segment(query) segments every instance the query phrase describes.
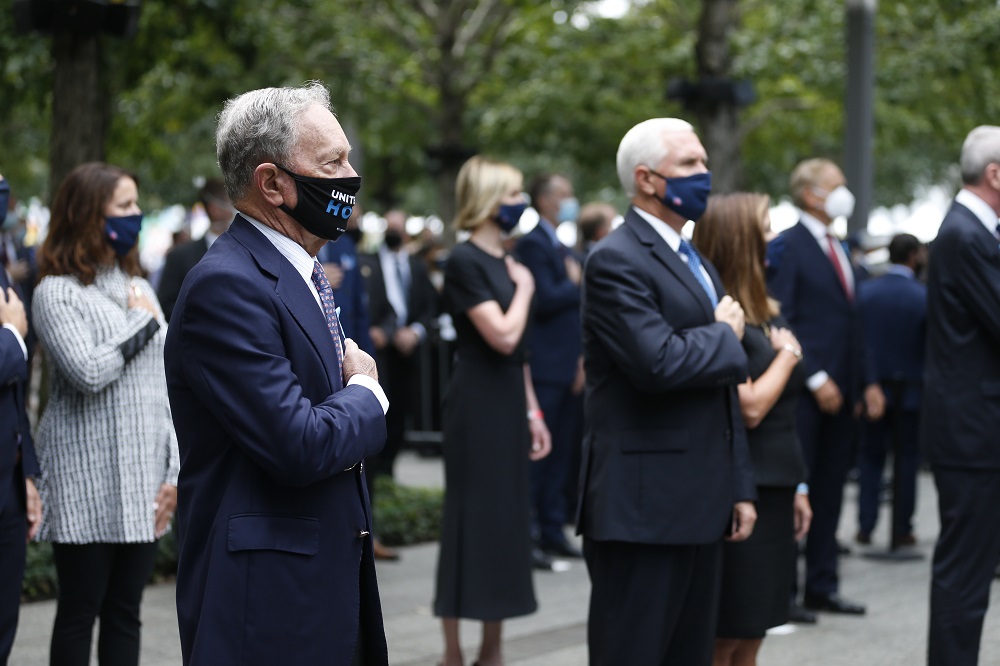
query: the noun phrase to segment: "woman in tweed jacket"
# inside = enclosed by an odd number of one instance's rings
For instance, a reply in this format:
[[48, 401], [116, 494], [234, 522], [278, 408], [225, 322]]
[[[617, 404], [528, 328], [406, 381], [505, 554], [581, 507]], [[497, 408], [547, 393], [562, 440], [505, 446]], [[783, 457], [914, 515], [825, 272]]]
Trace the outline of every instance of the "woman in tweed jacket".
[[49, 362], [49, 401], [38, 427], [36, 440], [42, 476], [40, 489], [46, 509], [39, 539], [51, 541], [59, 580], [59, 600], [51, 644], [50, 663], [63, 665], [88, 664], [94, 619], [100, 616], [99, 663], [139, 664], [140, 600], [156, 556], [156, 539], [167, 530], [176, 502], [178, 452], [168, 404], [163, 359], [165, 323], [153, 289], [139, 274], [137, 240], [141, 220], [135, 179], [121, 169], [101, 163], [87, 163], [75, 169], [61, 185], [54, 200], [49, 233], [38, 257], [42, 279], [35, 291], [33, 306], [34, 326]]

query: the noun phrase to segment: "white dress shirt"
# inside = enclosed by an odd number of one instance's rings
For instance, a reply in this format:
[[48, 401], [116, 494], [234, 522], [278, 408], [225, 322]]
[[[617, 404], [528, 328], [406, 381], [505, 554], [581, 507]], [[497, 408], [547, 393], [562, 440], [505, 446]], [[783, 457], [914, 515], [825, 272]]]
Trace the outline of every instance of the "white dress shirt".
[[998, 216], [991, 206], [976, 194], [967, 189], [963, 188], [958, 193], [955, 198], [956, 202], [961, 204], [974, 213], [992, 235], [996, 235], [998, 220]]
[[[312, 280], [313, 267], [316, 261], [301, 245], [274, 229], [265, 225], [243, 213], [244, 217], [271, 242], [274, 246], [291, 264], [300, 275], [313, 296], [322, 313], [322, 306], [319, 294]], [[347, 385], [360, 385], [372, 391], [380, 403], [385, 414], [388, 409], [389, 403], [383, 389], [376, 380], [365, 375], [355, 374], [348, 380]]]

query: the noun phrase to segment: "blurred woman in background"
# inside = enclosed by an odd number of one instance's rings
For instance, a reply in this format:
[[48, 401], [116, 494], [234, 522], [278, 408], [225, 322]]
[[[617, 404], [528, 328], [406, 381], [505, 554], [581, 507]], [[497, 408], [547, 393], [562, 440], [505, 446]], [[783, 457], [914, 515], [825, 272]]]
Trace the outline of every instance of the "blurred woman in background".
[[812, 515], [805, 486], [806, 470], [795, 424], [795, 405], [805, 383], [801, 347], [780, 313], [779, 304], [767, 295], [765, 279], [766, 246], [765, 235], [770, 231], [769, 198], [761, 194], [737, 193], [710, 197], [707, 211], [695, 226], [693, 241], [699, 252], [718, 269], [727, 293], [741, 304], [747, 318], [743, 346], [748, 356], [749, 378], [738, 387], [739, 401], [747, 431], [757, 488], [757, 522], [752, 536], [743, 542], [725, 542], [721, 599], [713, 666], [753, 666], [767, 629], [786, 623], [795, 567], [796, 542], [807, 534]]
[[39, 424], [36, 440], [42, 474], [40, 489], [46, 508], [39, 539], [52, 542], [59, 583], [58, 604], [51, 643], [50, 664], [61, 666], [89, 665], [94, 619], [100, 617], [99, 664], [139, 664], [141, 597], [152, 571], [157, 550], [156, 539], [166, 532], [174, 511], [179, 460], [166, 391], [163, 357], [165, 322], [153, 289], [140, 274], [137, 243], [142, 219], [136, 180], [121, 168], [101, 163], [86, 163], [73, 170], [59, 188], [53, 201], [49, 231], [38, 257], [41, 279], [33, 296], [34, 325], [49, 364], [49, 399]]
[[457, 360], [445, 402], [443, 419], [445, 479], [445, 495], [434, 613], [442, 618], [445, 643], [444, 666], [460, 666], [464, 663], [459, 640], [459, 617], [483, 621], [483, 636], [476, 663], [480, 666], [502, 665], [501, 631], [503, 619], [529, 614], [537, 609], [532, 580], [529, 493], [529, 460], [542, 459], [552, 446], [534, 393], [522, 343], [535, 287], [531, 272], [505, 253], [504, 240], [525, 210], [521, 173], [510, 165], [475, 156], [461, 168], [457, 184], [457, 229], [472, 232], [468, 241], [453, 248], [445, 269], [444, 300], [457, 332]]

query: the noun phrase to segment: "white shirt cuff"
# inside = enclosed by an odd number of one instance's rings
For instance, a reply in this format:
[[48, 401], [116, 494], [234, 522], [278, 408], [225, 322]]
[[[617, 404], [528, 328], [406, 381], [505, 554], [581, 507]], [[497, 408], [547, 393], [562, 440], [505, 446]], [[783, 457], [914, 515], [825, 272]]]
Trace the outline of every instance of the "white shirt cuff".
[[378, 381], [366, 375], [354, 374], [348, 382], [348, 386], [353, 385], [360, 385], [372, 391], [380, 403], [384, 414], [388, 412], [389, 403], [384, 391]]
[[8, 324], [3, 324], [3, 328], [10, 330], [14, 335], [21, 348], [25, 361], [27, 361], [28, 357], [28, 351], [25, 343], [21, 335], [17, 329], [13, 324], [7, 323]]
[[417, 334], [420, 341], [425, 341], [427, 334], [426, 328], [419, 322], [415, 322], [408, 326]]
[[807, 377], [806, 383], [809, 390], [814, 392], [824, 385], [829, 379], [829, 374], [822, 370], [817, 372], [808, 378]]

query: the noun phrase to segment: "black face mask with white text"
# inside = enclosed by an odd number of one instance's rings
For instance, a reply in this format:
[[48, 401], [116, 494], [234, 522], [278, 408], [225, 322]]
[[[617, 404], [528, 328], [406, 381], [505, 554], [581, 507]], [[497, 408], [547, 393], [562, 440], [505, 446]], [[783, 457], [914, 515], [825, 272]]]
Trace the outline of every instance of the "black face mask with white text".
[[274, 165], [292, 177], [296, 184], [297, 194], [297, 203], [294, 209], [289, 208], [283, 203], [279, 207], [310, 233], [320, 238], [335, 241], [346, 231], [348, 221], [356, 203], [356, 193], [360, 190], [361, 182], [360, 176], [341, 178], [328, 178], [310, 177], [297, 174], [279, 164]]

